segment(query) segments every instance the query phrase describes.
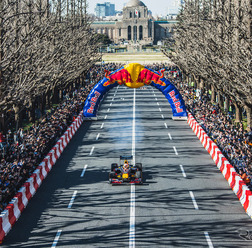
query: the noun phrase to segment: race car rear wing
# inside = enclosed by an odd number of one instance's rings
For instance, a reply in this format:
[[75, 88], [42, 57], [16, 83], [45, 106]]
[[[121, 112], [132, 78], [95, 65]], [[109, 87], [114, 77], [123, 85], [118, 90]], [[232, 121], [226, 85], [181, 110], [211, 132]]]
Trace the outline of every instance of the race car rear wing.
[[133, 160], [133, 156], [132, 155], [130, 156], [120, 156], [120, 160]]

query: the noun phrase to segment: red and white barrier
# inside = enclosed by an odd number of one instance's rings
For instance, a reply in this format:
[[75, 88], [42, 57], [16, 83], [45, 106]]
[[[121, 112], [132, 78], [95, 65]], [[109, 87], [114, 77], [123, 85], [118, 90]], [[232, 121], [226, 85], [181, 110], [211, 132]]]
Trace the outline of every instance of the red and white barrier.
[[82, 111], [79, 115], [57, 142], [56, 144], [50, 151], [30, 177], [24, 184], [23, 186], [8, 205], [5, 209], [0, 215], [0, 244], [8, 233], [11, 229], [15, 222], [17, 221], [25, 207], [26, 207], [29, 201], [36, 192], [42, 182], [46, 177], [49, 172], [58, 159], [69, 142], [84, 120]]
[[234, 168], [224, 156], [217, 146], [209, 137], [204, 130], [193, 117], [189, 112], [188, 117], [188, 123], [199, 139], [204, 147], [208, 152], [220, 170], [232, 189], [239, 199], [245, 210], [248, 215], [252, 218], [252, 193], [244, 182]]

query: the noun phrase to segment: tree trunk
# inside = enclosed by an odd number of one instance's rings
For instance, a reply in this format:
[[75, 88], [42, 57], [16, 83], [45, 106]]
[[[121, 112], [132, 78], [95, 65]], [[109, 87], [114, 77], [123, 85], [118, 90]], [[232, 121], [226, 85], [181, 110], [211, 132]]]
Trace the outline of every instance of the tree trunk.
[[46, 94], [46, 109], [50, 109], [51, 107], [51, 91], [48, 91]]
[[213, 85], [211, 85], [211, 103], [215, 103], [216, 101], [216, 93], [215, 89]]
[[5, 123], [6, 125], [5, 120], [5, 113], [4, 112], [0, 112], [0, 131], [3, 131], [5, 133], [7, 131], [5, 125], [6, 127]]
[[57, 87], [55, 87], [53, 91], [52, 103], [54, 104], [58, 104], [59, 102], [59, 91]]
[[252, 108], [248, 106], [245, 106], [247, 114], [247, 130], [250, 131], [252, 130]]
[[224, 109], [227, 113], [229, 111], [230, 103], [230, 98], [227, 96], [225, 96]]
[[222, 109], [224, 105], [223, 101], [223, 97], [221, 92], [219, 90], [218, 93], [218, 104], [221, 109]]
[[33, 102], [30, 98], [29, 102], [30, 100], [30, 107], [28, 112], [29, 122], [35, 123], [35, 107], [34, 100]]
[[199, 81], [199, 87], [202, 91], [202, 93], [205, 88], [204, 81], [200, 76]]
[[38, 105], [41, 112], [42, 117], [45, 113], [46, 105], [46, 95], [44, 94], [41, 96], [40, 96]]
[[238, 104], [236, 103], [234, 103], [235, 109], [235, 122], [238, 123], [242, 121], [242, 110]]
[[15, 117], [16, 129], [17, 131], [19, 127], [20, 115], [19, 117], [20, 107], [17, 105], [13, 105], [13, 110], [14, 108]]

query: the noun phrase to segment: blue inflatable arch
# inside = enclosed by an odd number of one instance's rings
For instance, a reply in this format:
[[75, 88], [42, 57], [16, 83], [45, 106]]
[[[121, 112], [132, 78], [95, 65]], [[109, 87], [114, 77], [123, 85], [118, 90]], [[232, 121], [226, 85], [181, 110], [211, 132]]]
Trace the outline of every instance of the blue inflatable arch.
[[122, 67], [116, 71], [112, 72], [105, 71], [105, 77], [97, 83], [91, 91], [86, 100], [83, 111], [83, 116], [89, 118], [96, 117], [98, 107], [104, 96], [110, 89], [119, 85], [125, 85], [131, 88], [136, 88], [141, 87], [145, 85], [150, 85], [162, 92], [167, 99], [171, 106], [173, 115], [173, 119], [177, 120], [180, 119], [187, 119], [187, 113], [185, 104], [183, 99], [181, 95], [175, 86], [168, 80], [164, 78], [163, 72], [164, 70], [157, 72], [153, 70], [136, 63], [132, 63]]

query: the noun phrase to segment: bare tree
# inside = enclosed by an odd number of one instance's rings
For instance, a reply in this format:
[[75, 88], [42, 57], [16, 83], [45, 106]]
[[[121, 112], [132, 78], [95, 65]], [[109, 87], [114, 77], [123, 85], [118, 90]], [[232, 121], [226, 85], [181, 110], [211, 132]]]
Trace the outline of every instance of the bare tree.
[[232, 102], [236, 105], [237, 121], [241, 118], [240, 112], [241, 107], [246, 108], [247, 112], [248, 126], [252, 124], [251, 112], [252, 106], [251, 43], [250, 25], [251, 17], [251, 4], [246, 0], [231, 0], [227, 1], [221, 0], [191, 0], [186, 2], [180, 13], [178, 19], [178, 24], [176, 28], [175, 45], [175, 53], [166, 51], [166, 55], [171, 57], [176, 64], [186, 73], [202, 79], [211, 86], [213, 90], [218, 92], [222, 96], [232, 100]]
[[[96, 34], [91, 31], [90, 24], [86, 15], [86, 1], [82, 0], [56, 0], [52, 1], [49, 7], [49, 1], [37, 0], [0, 0], [0, 71], [0, 78], [1, 82], [0, 89], [0, 113], [4, 113], [7, 109], [13, 108], [15, 111], [17, 124], [20, 110], [24, 108], [30, 108], [35, 99], [40, 96], [47, 94], [59, 88], [64, 89], [70, 83], [77, 79], [82, 73], [86, 71], [96, 62], [100, 59], [98, 39]], [[70, 14], [67, 12], [70, 7]]]

